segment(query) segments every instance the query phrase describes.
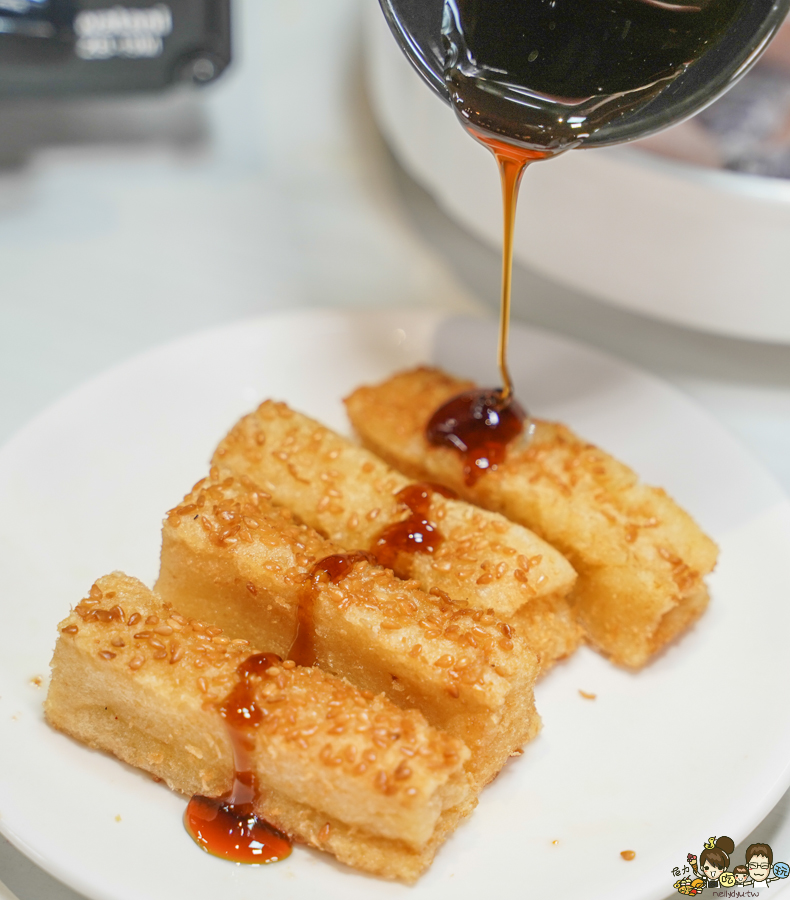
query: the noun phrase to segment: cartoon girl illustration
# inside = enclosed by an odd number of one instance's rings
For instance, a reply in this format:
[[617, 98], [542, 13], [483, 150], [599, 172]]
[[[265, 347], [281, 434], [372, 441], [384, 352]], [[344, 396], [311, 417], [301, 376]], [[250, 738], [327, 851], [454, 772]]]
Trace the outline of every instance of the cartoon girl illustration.
[[717, 839], [713, 837], [709, 838], [700, 856], [699, 863], [700, 869], [697, 868], [697, 857], [691, 854], [687, 858], [695, 874], [704, 879], [706, 888], [720, 888], [719, 878], [728, 869], [730, 862], [729, 858], [735, 848], [733, 840], [727, 836], [722, 836]]

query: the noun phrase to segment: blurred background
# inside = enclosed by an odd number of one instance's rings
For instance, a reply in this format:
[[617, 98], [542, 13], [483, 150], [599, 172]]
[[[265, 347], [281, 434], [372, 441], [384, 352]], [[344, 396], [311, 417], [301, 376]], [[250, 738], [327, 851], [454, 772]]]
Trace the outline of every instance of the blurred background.
[[[499, 298], [499, 192], [494, 164], [457, 126], [450, 112], [413, 75], [384, 30], [375, 0], [137, 1], [134, 7], [84, 0], [65, 3], [66, 21], [44, 0], [0, 0], [0, 443], [67, 391], [123, 359], [182, 335], [245, 317], [301, 307], [365, 308], [403, 306], [493, 316]], [[521, 193], [513, 306], [518, 319], [586, 342], [647, 369], [685, 391], [728, 425], [790, 490], [790, 59], [790, 34], [786, 27], [759, 65], [724, 98], [694, 119], [635, 147], [574, 153], [529, 171]], [[23, 900], [74, 898], [0, 839], [0, 878]], [[785, 806], [775, 812], [776, 827], [785, 827]]]

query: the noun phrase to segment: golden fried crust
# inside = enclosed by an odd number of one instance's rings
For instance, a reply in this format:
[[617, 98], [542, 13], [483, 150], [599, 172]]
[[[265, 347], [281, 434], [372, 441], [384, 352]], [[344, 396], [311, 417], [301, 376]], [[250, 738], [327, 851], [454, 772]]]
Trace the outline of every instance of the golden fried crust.
[[169, 513], [164, 525], [160, 575], [155, 590], [185, 614], [217, 622], [231, 638], [242, 636], [283, 656], [289, 654], [297, 633], [298, 612], [308, 590], [316, 664], [366, 690], [385, 693], [396, 704], [419, 709], [432, 724], [463, 740], [473, 753], [466, 766], [476, 789], [495, 776], [512, 751], [536, 735], [540, 721], [534, 709], [533, 688], [538, 666], [536, 656], [512, 630], [489, 613], [453, 603], [446, 597], [426, 594], [414, 582], [398, 580], [392, 572], [361, 559], [337, 584], [312, 574], [319, 560], [344, 552], [306, 526], [295, 524], [289, 511], [273, 505], [266, 494], [247, 478], [227, 477], [215, 470], [210, 478], [198, 484], [181, 505]]
[[[285, 662], [252, 679], [256, 705], [263, 711], [263, 720], [255, 731], [251, 758], [261, 790], [258, 813], [297, 840], [334, 854], [345, 863], [382, 876], [412, 880], [429, 864], [439, 844], [476, 802], [462, 767], [470, 752], [460, 741], [430, 727], [418, 711], [402, 711], [383, 697], [360, 691], [331, 674]], [[238, 665], [257, 652], [244, 640], [229, 640], [220, 628], [180, 615], [137, 581], [119, 573], [100, 579], [85, 598], [60, 625], [45, 710], [50, 724], [81, 741], [154, 774], [180, 793], [219, 796], [231, 789], [233, 769], [232, 747], [218, 706], [238, 681]]]
[[[410, 510], [395, 495], [414, 483], [376, 456], [280, 402], [266, 401], [254, 412], [240, 420], [218, 446], [213, 463], [236, 474], [249, 476], [269, 493], [276, 504], [292, 509], [299, 519], [344, 548], [373, 550], [384, 529], [407, 518]], [[433, 492], [428, 517], [443, 539], [432, 552], [399, 553], [395, 566], [398, 576], [415, 579], [426, 591], [435, 588], [511, 622], [518, 612], [521, 625], [539, 620], [540, 628], [520, 631], [541, 659], [542, 669], [575, 650], [581, 633], [569, 610], [567, 597], [576, 579], [574, 570], [561, 554], [530, 531], [490, 511]], [[532, 604], [541, 612], [528, 612]]]
[[716, 565], [717, 547], [663, 490], [642, 485], [633, 471], [562, 425], [538, 420], [530, 444], [510, 447], [505, 462], [470, 486], [464, 484], [462, 458], [452, 450], [429, 445], [423, 434], [432, 412], [449, 399], [475, 385], [426, 367], [398, 374], [379, 386], [359, 388], [345, 401], [351, 420], [366, 446], [412, 477], [429, 478], [448, 486], [467, 499], [531, 528], [566, 555], [580, 576], [573, 594], [574, 610], [590, 641], [618, 663], [638, 668], [700, 615], [708, 601], [703, 579]]

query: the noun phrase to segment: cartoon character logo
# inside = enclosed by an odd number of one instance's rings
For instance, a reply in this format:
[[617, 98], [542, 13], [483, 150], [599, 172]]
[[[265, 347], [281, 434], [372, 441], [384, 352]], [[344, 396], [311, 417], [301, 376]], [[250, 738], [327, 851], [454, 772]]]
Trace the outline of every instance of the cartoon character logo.
[[704, 880], [704, 887], [711, 888], [719, 888], [721, 874], [726, 874], [730, 863], [730, 856], [735, 848], [734, 840], [727, 836], [722, 836], [717, 839], [714, 835], [706, 842], [699, 859], [699, 870], [697, 864], [697, 857], [690, 853], [687, 859], [696, 876]]
[[767, 843], [750, 844], [745, 853], [745, 864], [738, 864], [729, 872], [730, 858], [735, 849], [733, 840], [727, 836], [713, 837], [706, 842], [698, 860], [695, 854], [688, 854], [686, 865], [672, 869], [673, 875], [680, 876], [673, 886], [681, 895], [692, 896], [700, 894], [706, 889], [730, 888], [735, 886], [759, 889], [764, 885], [769, 886], [771, 882], [787, 878], [790, 874], [790, 865], [783, 862], [773, 862], [773, 851]]
[[772, 848], [767, 844], [757, 843], [749, 846], [745, 854], [749, 880], [743, 883], [757, 886], [768, 885], [770, 882], [785, 878], [790, 874], [790, 867], [785, 863], [778, 862], [774, 865]]
[[732, 874], [735, 884], [742, 885], [748, 880], [748, 869], [746, 865], [739, 865], [733, 868]]

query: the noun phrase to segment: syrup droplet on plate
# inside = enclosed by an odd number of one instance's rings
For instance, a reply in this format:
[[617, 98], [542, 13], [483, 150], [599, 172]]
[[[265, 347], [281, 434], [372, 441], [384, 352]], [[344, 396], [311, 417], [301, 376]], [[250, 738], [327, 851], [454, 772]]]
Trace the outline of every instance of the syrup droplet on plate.
[[189, 802], [185, 816], [185, 828], [198, 845], [212, 855], [237, 863], [252, 864], [265, 864], [279, 861], [288, 857], [291, 852], [291, 845], [288, 838], [251, 812], [247, 813], [237, 805], [225, 803], [221, 798], [209, 798], [196, 795]]

